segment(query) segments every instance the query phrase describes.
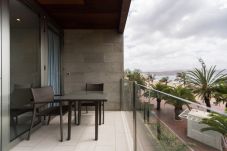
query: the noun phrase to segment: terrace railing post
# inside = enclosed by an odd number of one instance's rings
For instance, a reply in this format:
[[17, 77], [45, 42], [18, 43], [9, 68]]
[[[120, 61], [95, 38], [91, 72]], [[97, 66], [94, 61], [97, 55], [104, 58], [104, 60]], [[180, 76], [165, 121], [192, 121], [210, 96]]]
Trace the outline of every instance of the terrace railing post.
[[148, 116], [147, 114], [148, 117], [147, 122], [149, 123], [150, 122], [150, 118], [151, 108], [151, 100], [150, 102], [151, 96], [151, 90], [148, 90], [149, 94], [148, 105]]
[[142, 107], [143, 111], [144, 119], [144, 124], [146, 121], [146, 111], [145, 113], [146, 109], [145, 107], [146, 107], [145, 101], [143, 104], [143, 109]]
[[137, 151], [137, 135], [136, 120], [136, 82], [133, 82], [133, 123], [134, 135], [134, 139], [133, 137], [134, 141], [133, 139], [134, 143], [134, 151]]
[[122, 78], [120, 81], [120, 111], [122, 111], [123, 95], [124, 91], [123, 87], [124, 85], [123, 86], [124, 82]]
[[148, 107], [147, 112], [147, 123], [149, 123], [150, 113], [151, 107], [150, 109], [150, 104], [148, 104], [147, 109]]

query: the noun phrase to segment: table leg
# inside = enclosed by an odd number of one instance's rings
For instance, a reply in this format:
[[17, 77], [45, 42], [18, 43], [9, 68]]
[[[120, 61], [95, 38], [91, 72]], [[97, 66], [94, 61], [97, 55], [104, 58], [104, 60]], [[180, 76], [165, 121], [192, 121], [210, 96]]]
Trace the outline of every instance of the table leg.
[[101, 102], [99, 100], [98, 104], [99, 110], [99, 125], [101, 125]]
[[98, 102], [95, 102], [95, 140], [98, 140], [98, 104], [99, 106]]
[[69, 104], [68, 109], [69, 107], [68, 112], [69, 112], [68, 115], [68, 140], [72, 139], [71, 138], [71, 121], [72, 115], [71, 117], [72, 111], [72, 101], [69, 101]]
[[103, 125], [104, 123], [104, 118], [105, 120], [104, 113], [104, 101], [102, 101], [103, 114]]
[[63, 142], [63, 119], [62, 115], [63, 117], [62, 112], [62, 102], [59, 103], [60, 109], [60, 137], [61, 137], [60, 141]]
[[76, 106], [76, 100], [74, 103], [74, 121], [76, 125], [77, 123], [77, 115], [76, 111], [77, 107], [76, 109], [77, 104]]
[[79, 100], [78, 105], [78, 125], [80, 125], [81, 117], [81, 102]]
[[105, 120], [104, 111], [104, 101], [102, 101], [102, 106], [101, 104], [102, 108], [102, 120], [103, 118], [102, 124], [104, 124], [104, 118]]

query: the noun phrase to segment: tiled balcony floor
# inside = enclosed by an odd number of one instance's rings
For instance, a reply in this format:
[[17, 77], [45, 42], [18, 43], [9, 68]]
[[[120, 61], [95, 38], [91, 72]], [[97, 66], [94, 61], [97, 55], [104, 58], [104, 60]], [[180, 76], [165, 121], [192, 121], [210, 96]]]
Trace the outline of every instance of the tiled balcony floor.
[[[82, 114], [82, 120], [80, 126], [72, 125], [72, 137], [70, 141], [59, 142], [60, 135], [59, 132], [59, 117], [54, 118], [48, 126], [43, 126], [38, 130], [31, 135], [30, 141], [25, 140], [19, 143], [18, 145], [11, 149], [11, 151], [129, 151], [128, 143], [127, 138], [127, 134], [125, 130], [122, 117], [121, 112], [113, 111], [106, 111], [105, 114], [105, 124], [100, 126], [99, 127], [99, 140], [94, 142], [94, 112], [90, 112], [87, 114]], [[67, 114], [64, 117], [64, 140], [67, 136]]]

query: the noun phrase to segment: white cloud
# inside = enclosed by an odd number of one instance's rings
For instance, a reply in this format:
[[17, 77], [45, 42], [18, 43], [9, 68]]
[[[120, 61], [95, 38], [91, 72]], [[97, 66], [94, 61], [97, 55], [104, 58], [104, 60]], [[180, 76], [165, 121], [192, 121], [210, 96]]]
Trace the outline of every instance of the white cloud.
[[130, 11], [125, 32], [125, 68], [135, 69], [136, 68], [145, 71], [160, 71], [167, 70], [190, 69], [198, 65], [198, 58], [203, 58], [208, 65], [216, 65], [220, 68], [227, 68], [227, 0], [189, 0], [191, 1], [183, 0], [137, 0], [133, 0]]

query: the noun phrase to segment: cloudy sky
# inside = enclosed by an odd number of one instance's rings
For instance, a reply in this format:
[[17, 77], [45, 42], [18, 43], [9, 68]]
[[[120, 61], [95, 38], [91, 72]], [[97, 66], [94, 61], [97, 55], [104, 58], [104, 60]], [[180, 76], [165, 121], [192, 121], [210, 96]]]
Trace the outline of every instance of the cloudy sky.
[[190, 69], [199, 65], [198, 59], [201, 58], [205, 61], [207, 65], [217, 65], [217, 68], [222, 69], [227, 69], [227, 0], [132, 0], [131, 6], [124, 35], [125, 37], [125, 68], [134, 69], [140, 69], [143, 71], [164, 71], [175, 70]]

